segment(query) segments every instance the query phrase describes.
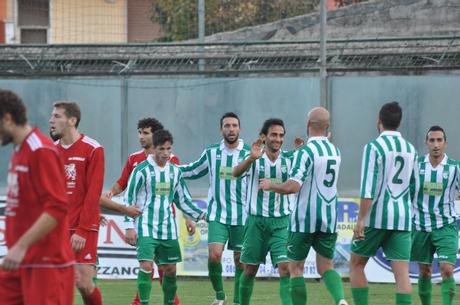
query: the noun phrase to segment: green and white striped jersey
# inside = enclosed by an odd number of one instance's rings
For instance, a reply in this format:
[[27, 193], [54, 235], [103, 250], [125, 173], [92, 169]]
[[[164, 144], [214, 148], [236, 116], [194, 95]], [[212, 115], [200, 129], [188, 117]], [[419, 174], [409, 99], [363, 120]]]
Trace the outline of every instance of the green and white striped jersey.
[[459, 175], [460, 173], [459, 164], [456, 160], [449, 159], [446, 154], [440, 164], [434, 169], [429, 160], [429, 155], [418, 158], [418, 175], [413, 203], [413, 216], [412, 220], [416, 230], [429, 232], [434, 229], [438, 229], [448, 224], [455, 222], [457, 218], [454, 203], [460, 187], [460, 180]]
[[301, 185], [301, 189], [295, 198], [295, 203], [291, 214], [290, 229], [291, 232], [313, 233], [315, 232], [336, 233], [337, 215], [336, 209], [337, 201], [337, 183], [341, 161], [340, 150], [325, 137], [310, 137], [306, 145], [296, 152], [292, 169], [290, 173], [290, 179], [296, 181]]
[[185, 179], [197, 179], [202, 177], [209, 173], [210, 187], [208, 193], [208, 200], [207, 221], [216, 221], [228, 225], [244, 225], [246, 220], [246, 213], [245, 209], [247, 185], [247, 177], [234, 178], [233, 173], [233, 168], [239, 164], [251, 149], [240, 139], [237, 147], [233, 149], [226, 147], [223, 140], [220, 144], [212, 145], [205, 149], [198, 160], [189, 164], [179, 166]]
[[259, 190], [259, 180], [264, 178], [269, 179], [274, 183], [282, 183], [288, 180], [291, 168], [293, 156], [293, 152], [281, 152], [275, 162], [272, 162], [265, 153], [258, 159], [254, 161], [248, 169], [246, 173], [248, 176], [248, 210], [251, 215], [267, 217], [282, 217], [290, 214], [289, 199], [289, 195], [281, 195], [275, 192]]
[[411, 203], [410, 188], [411, 180], [415, 179], [415, 173], [417, 156], [415, 148], [396, 131], [383, 131], [378, 138], [370, 142], [365, 146], [363, 156], [361, 178], [361, 193], [360, 197], [364, 199], [372, 199], [373, 203], [369, 213], [365, 219], [365, 225], [372, 228], [392, 230], [411, 231]]
[[144, 161], [135, 167], [130, 176], [125, 197], [125, 202], [130, 205], [138, 205], [142, 212], [140, 216], [135, 219], [126, 218], [126, 228], [133, 228], [137, 230], [139, 236], [148, 237], [164, 240], [173, 240], [177, 239], [177, 226], [176, 221], [171, 209], [173, 202], [185, 215], [194, 220], [198, 220], [203, 213], [200, 209], [193, 204], [190, 194], [180, 171], [177, 166], [169, 162], [163, 167], [158, 166], [151, 155]]

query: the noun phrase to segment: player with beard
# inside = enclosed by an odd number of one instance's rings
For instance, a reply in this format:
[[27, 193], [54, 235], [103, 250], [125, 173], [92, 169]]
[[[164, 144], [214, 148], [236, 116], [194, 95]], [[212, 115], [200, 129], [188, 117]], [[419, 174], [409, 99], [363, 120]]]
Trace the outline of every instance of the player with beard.
[[[137, 217], [140, 213], [139, 209], [136, 206], [119, 204], [111, 200], [112, 196], [122, 193], [127, 187], [129, 177], [137, 165], [145, 161], [149, 155], [154, 154], [153, 141], [153, 133], [164, 128], [160, 121], [154, 118], [148, 117], [138, 121], [137, 127], [139, 140], [142, 150], [136, 152], [130, 155], [127, 160], [120, 177], [105, 196], [101, 196], [101, 206], [113, 210], [118, 211], [130, 217]], [[192, 235], [195, 233], [195, 229], [196, 223], [186, 218], [186, 226], [189, 234]], [[171, 152], [169, 161], [175, 165], [179, 165], [179, 158]], [[131, 305], [139, 305], [140, 303], [138, 292], [136, 295]], [[159, 267], [158, 272], [159, 274], [160, 284], [162, 283], [163, 271], [161, 267]], [[180, 301], [177, 295], [174, 302], [174, 305], [180, 305]], [[171, 207], [173, 215], [175, 215], [175, 208], [173, 204]], [[152, 270], [151, 275], [154, 280], [154, 273]]]
[[0, 142], [2, 146], [12, 143], [14, 147], [8, 170], [7, 198], [5, 211], [6, 221], [5, 239], [8, 252], [0, 263], [0, 304], [47, 305], [73, 305], [74, 274], [73, 265], [73, 257], [69, 239], [67, 214], [69, 206], [65, 190], [65, 180], [62, 161], [56, 148], [51, 141], [36, 128], [31, 127], [27, 121], [26, 108], [22, 101], [14, 92], [0, 89]]
[[220, 120], [220, 128], [223, 139], [220, 143], [212, 145], [205, 149], [198, 160], [187, 165], [180, 166], [185, 179], [197, 179], [209, 174], [210, 188], [208, 195], [208, 208], [207, 212], [208, 230], [208, 244], [209, 258], [208, 263], [209, 277], [216, 294], [216, 298], [212, 305], [221, 305], [226, 304], [226, 296], [223, 288], [221, 259], [225, 244], [228, 242], [227, 249], [234, 251], [235, 272], [234, 295], [234, 304], [239, 304], [239, 289], [240, 277], [243, 271], [240, 261], [240, 254], [243, 242], [244, 226], [246, 219], [246, 213], [244, 205], [246, 200], [247, 177], [234, 178], [232, 169], [239, 164], [250, 151], [250, 147], [246, 145], [239, 139], [240, 121], [237, 115], [231, 111], [223, 115]]
[[[244, 161], [234, 168], [233, 174], [237, 177], [248, 174], [248, 220], [245, 227], [244, 239], [241, 260], [244, 265], [244, 273], [241, 278], [240, 289], [240, 305], [249, 305], [256, 275], [260, 264], [264, 264], [268, 252], [270, 252], [272, 264], [278, 267], [280, 278], [280, 284], [279, 291], [282, 305], [292, 305], [291, 298], [289, 291], [289, 276], [287, 252], [286, 247], [288, 235], [289, 216], [290, 212], [288, 195], [280, 195], [273, 192], [259, 190], [259, 180], [265, 178], [279, 184], [288, 180], [293, 158], [293, 153], [280, 150], [284, 141], [285, 132], [284, 123], [281, 119], [268, 119], [264, 123], [260, 133], [260, 138], [252, 145], [250, 155], [246, 156]], [[263, 142], [265, 146], [261, 151]]]
[[81, 114], [78, 104], [71, 102], [60, 101], [55, 103], [49, 122], [52, 137], [58, 139], [55, 144], [64, 162], [67, 192], [70, 205], [69, 209], [71, 244], [74, 251], [77, 263], [75, 267], [76, 275], [76, 285], [86, 305], [102, 305], [101, 293], [93, 281], [94, 272], [97, 256], [97, 247], [100, 216], [100, 209], [99, 200], [102, 192], [104, 173], [104, 149], [97, 141], [79, 132], [77, 128], [80, 122]]

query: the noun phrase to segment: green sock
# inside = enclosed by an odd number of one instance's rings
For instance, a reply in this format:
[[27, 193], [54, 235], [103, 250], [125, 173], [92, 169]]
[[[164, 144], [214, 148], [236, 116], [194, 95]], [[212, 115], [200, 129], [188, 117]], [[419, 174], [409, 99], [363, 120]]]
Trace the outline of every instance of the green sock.
[[420, 298], [421, 302], [422, 305], [431, 305], [432, 284], [431, 279], [432, 278], [427, 278], [419, 277], [418, 282], [418, 294]]
[[142, 305], [148, 305], [149, 303], [150, 296], [152, 284], [151, 277], [151, 272], [147, 272], [141, 269], [139, 269], [137, 281], [138, 291], [139, 297], [141, 304]]
[[224, 300], [225, 298], [225, 294], [223, 289], [222, 270], [222, 264], [219, 262], [215, 263], [208, 261], [208, 267], [209, 277], [212, 284], [213, 288], [216, 293], [216, 299], [219, 300]]
[[364, 287], [362, 288], [351, 288], [353, 300], [354, 300], [355, 305], [369, 305], [368, 300], [369, 289], [368, 287]]
[[163, 278], [162, 284], [162, 288], [164, 296], [164, 305], [169, 305], [174, 304], [177, 288], [176, 276], [168, 276], [164, 275]]
[[[253, 290], [255, 277], [253, 276], [248, 276], [244, 274], [242, 274], [240, 280], [239, 291], [240, 297], [239, 295], [239, 304], [242, 305], [249, 305]], [[237, 303], [238, 305], [238, 302], [233, 302]]]
[[290, 279], [291, 297], [293, 305], [306, 305], [307, 303], [307, 291], [305, 281], [303, 277], [295, 277]]
[[285, 277], [280, 277], [280, 286], [279, 290], [281, 302], [282, 305], [292, 305], [291, 294], [289, 288], [289, 276], [283, 276]]
[[456, 287], [455, 280], [452, 278], [448, 278], [450, 279], [446, 279], [442, 280], [441, 284], [442, 298], [442, 305], [452, 305], [454, 300], [455, 294], [455, 285]]
[[[233, 303], [235, 304], [239, 304], [240, 302], [240, 283], [242, 275], [244, 270], [241, 268], [236, 267], [234, 281], [234, 292]], [[251, 295], [252, 293], [252, 288], [251, 290]]]
[[341, 276], [334, 270], [332, 269], [325, 271], [322, 278], [327, 289], [333, 298], [336, 304], [338, 304], [340, 300], [344, 299], [344, 293], [342, 281]]
[[411, 305], [412, 303], [412, 295], [410, 294], [396, 293], [396, 305]]

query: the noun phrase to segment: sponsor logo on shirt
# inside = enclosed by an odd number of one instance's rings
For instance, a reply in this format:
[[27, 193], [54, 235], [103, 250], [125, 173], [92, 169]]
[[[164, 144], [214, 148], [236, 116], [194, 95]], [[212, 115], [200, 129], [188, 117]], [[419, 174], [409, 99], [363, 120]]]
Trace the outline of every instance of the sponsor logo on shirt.
[[169, 195], [170, 189], [170, 183], [166, 182], [157, 182], [155, 186], [155, 193], [156, 195], [165, 196]]
[[16, 165], [15, 168], [16, 171], [23, 172], [28, 172], [28, 170], [29, 170], [27, 166], [20, 165]]
[[233, 168], [231, 167], [220, 167], [219, 174], [220, 179], [227, 180], [231, 180], [236, 179], [233, 175]]
[[79, 157], [69, 157], [68, 160], [71, 161], [83, 161], [81, 162], [85, 161], [85, 158]]

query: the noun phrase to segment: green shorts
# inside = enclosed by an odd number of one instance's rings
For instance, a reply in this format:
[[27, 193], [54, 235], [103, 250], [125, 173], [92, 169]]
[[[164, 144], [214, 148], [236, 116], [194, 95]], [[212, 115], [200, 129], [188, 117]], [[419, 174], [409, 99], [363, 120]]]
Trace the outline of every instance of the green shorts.
[[180, 248], [178, 240], [166, 240], [154, 239], [150, 237], [139, 237], [137, 244], [137, 257], [138, 261], [155, 261], [157, 265], [170, 264], [174, 264], [178, 263], [182, 261]]
[[437, 253], [438, 258], [438, 262], [450, 263], [451, 264], [456, 265], [458, 246], [458, 227], [456, 223], [452, 223], [444, 226], [438, 229], [435, 229], [431, 232], [420, 231], [412, 230], [412, 240], [411, 261], [413, 261], [424, 264], [432, 264], [434, 253]]
[[309, 251], [311, 247], [320, 255], [324, 257], [329, 259], [333, 259], [335, 250], [335, 246], [337, 238], [337, 233], [329, 233], [319, 232], [309, 233], [293, 232], [289, 232], [289, 235], [287, 247], [287, 253], [289, 261], [300, 261], [306, 259], [308, 255]]
[[286, 247], [288, 234], [289, 216], [279, 217], [270, 217], [254, 216], [250, 215], [247, 220], [244, 232], [244, 239], [241, 258], [240, 261], [246, 264], [255, 265], [264, 264], [268, 252], [270, 252], [272, 263], [275, 265], [279, 263], [288, 261]]
[[234, 251], [240, 252], [243, 244], [244, 230], [244, 226], [236, 225], [228, 225], [215, 221], [210, 221], [208, 224], [208, 244], [215, 243], [226, 244], [228, 241], [227, 248]]
[[378, 249], [382, 247], [384, 254], [388, 260], [409, 261], [410, 257], [411, 239], [411, 231], [404, 231], [380, 229], [366, 227], [364, 233], [366, 239], [362, 240], [354, 239], [352, 242], [351, 251], [358, 256], [371, 257], [376, 255]]

